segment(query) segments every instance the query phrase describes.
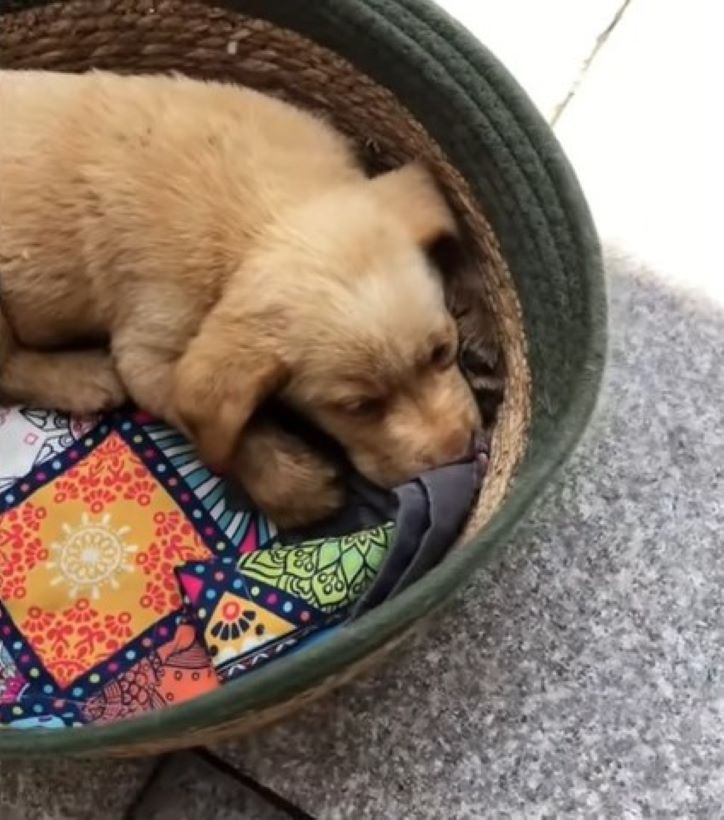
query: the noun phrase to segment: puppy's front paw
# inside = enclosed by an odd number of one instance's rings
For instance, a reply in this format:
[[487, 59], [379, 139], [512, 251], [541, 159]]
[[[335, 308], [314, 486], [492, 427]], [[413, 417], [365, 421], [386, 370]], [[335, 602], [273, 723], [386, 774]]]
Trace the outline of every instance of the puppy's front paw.
[[319, 464], [309, 462], [300, 470], [297, 464], [297, 474], [293, 476], [288, 475], [280, 480], [274, 493], [260, 506], [269, 517], [280, 529], [295, 529], [313, 524], [328, 518], [341, 509], [345, 501], [345, 489], [340, 475], [333, 467], [320, 460]]
[[127, 399], [126, 392], [117, 374], [111, 356], [104, 351], [39, 352], [20, 350], [11, 355], [0, 374], [0, 394], [9, 400], [31, 406], [51, 409], [75, 415], [93, 415], [122, 405]]
[[249, 495], [262, 511], [282, 529], [294, 529], [316, 523], [334, 514], [344, 505], [346, 493], [341, 474], [337, 466], [300, 439], [272, 425], [252, 425], [246, 431], [237, 455], [235, 472]]

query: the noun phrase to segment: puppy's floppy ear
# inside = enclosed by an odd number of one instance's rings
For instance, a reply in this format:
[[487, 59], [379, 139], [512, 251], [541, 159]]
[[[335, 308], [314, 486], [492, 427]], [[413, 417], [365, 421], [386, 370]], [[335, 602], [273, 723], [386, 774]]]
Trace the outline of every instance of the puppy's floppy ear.
[[213, 470], [220, 473], [226, 472], [232, 461], [237, 444], [245, 426], [256, 409], [267, 397], [282, 386], [287, 377], [287, 370], [274, 348], [273, 342], [260, 316], [251, 317], [225, 311], [222, 307], [211, 311], [204, 321], [199, 333], [191, 342], [176, 366], [173, 398], [175, 415], [179, 426], [193, 441], [202, 460]]
[[407, 227], [415, 241], [426, 250], [432, 250], [439, 242], [457, 238], [458, 230], [452, 213], [444, 197], [430, 173], [419, 163], [412, 163], [397, 169], [383, 174], [370, 181], [374, 193], [382, 205], [388, 209]]

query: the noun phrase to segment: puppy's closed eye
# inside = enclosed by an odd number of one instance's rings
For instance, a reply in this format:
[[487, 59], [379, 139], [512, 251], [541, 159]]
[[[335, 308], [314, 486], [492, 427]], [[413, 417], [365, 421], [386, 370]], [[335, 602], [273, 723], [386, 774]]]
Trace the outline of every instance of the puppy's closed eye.
[[383, 417], [386, 411], [388, 402], [385, 396], [360, 396], [336, 402], [334, 405], [335, 409], [348, 415], [369, 420], [376, 419]]
[[455, 364], [457, 356], [457, 346], [449, 342], [440, 342], [433, 346], [426, 364], [438, 370], [446, 370]]

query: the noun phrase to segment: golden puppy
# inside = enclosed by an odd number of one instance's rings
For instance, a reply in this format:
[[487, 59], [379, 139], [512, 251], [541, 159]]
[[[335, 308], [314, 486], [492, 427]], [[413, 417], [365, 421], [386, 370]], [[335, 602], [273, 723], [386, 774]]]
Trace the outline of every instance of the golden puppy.
[[[257, 502], [283, 524], [298, 524], [330, 512], [342, 501], [334, 472], [303, 444], [262, 422], [249, 422], [256, 407], [271, 394], [278, 394], [339, 440], [363, 475], [388, 487], [425, 469], [464, 456], [479, 420], [473, 397], [456, 364], [457, 330], [444, 305], [442, 285], [424, 250], [456, 229], [450, 211], [425, 171], [415, 165], [367, 179], [346, 140], [320, 118], [252, 90], [176, 77], [121, 77], [103, 72], [80, 75], [0, 71], [0, 393], [6, 398], [81, 413], [106, 409], [130, 397], [140, 406], [188, 433], [211, 468], [236, 472]], [[66, 350], [91, 340], [98, 350]]]

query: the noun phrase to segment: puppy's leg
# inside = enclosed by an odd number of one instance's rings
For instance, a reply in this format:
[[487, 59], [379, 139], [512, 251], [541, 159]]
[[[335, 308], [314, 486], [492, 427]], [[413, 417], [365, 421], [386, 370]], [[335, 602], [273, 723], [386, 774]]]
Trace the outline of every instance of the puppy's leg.
[[274, 422], [254, 418], [243, 432], [234, 462], [234, 474], [257, 505], [281, 528], [294, 528], [311, 524], [326, 518], [340, 509], [345, 501], [345, 491], [339, 470], [334, 464], [299, 438], [285, 431]]
[[[296, 436], [286, 432], [275, 423], [261, 419], [253, 419], [242, 432], [234, 460], [233, 473], [257, 505], [280, 527], [287, 528], [302, 526], [321, 520], [338, 510], [344, 502], [344, 488], [338, 471], [334, 465]], [[114, 352], [119, 372], [133, 399], [141, 408], [183, 431], [183, 424], [175, 416], [171, 398], [176, 360], [173, 354], [157, 345], [144, 344], [135, 332], [114, 337]]]
[[122, 338], [118, 343], [114, 338], [113, 349], [117, 370], [133, 401], [143, 410], [175, 427], [180, 427], [179, 420], [174, 416], [171, 398], [174, 369], [177, 360], [170, 354], [149, 347], [126, 343]]
[[0, 401], [18, 403], [58, 410], [73, 414], [83, 415], [109, 410], [122, 404], [126, 398], [126, 393], [117, 375], [110, 355], [102, 351], [52, 352], [36, 352], [16, 347], [9, 326], [0, 312]]

